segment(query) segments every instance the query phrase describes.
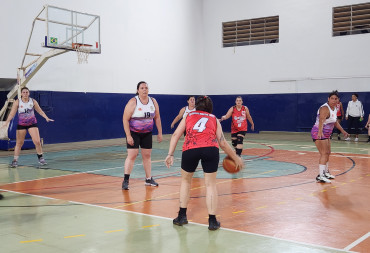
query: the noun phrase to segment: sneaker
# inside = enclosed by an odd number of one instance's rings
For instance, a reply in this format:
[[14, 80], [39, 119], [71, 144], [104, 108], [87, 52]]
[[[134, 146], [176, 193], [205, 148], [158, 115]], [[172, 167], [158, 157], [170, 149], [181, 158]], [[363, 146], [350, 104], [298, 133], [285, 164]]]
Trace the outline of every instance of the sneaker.
[[370, 137], [367, 141], [368, 144], [370, 141]]
[[17, 160], [13, 160], [11, 164], [11, 167], [14, 168], [18, 167], [18, 164]]
[[316, 181], [320, 183], [331, 183], [331, 181], [327, 178], [325, 176], [321, 176], [319, 174], [316, 178]]
[[324, 175], [327, 179], [333, 179], [336, 177], [333, 175], [329, 173], [331, 172], [325, 172]]
[[153, 186], [157, 187], [159, 184], [151, 177], [150, 179], [146, 179], [145, 181], [145, 185], [148, 186]]
[[47, 165], [47, 164], [45, 160], [42, 156], [39, 160], [39, 164], [43, 166], [43, 165]]
[[354, 141], [357, 142], [358, 142], [358, 138], [355, 138]]
[[351, 139], [352, 138], [348, 137], [344, 140], [346, 141], [350, 141]]
[[220, 228], [220, 222], [219, 222], [216, 220], [209, 220], [209, 225], [208, 229], [211, 230], [216, 230]]
[[187, 216], [181, 216], [176, 217], [173, 221], [173, 224], [180, 226], [182, 226], [184, 224], [188, 224]]
[[129, 190], [129, 181], [128, 180], [124, 180], [122, 184], [122, 189], [127, 190]]

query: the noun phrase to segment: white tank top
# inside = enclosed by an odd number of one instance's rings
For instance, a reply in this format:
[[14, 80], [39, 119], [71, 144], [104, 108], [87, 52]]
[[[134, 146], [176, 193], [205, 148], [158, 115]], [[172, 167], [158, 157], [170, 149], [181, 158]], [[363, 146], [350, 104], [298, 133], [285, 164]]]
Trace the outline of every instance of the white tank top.
[[329, 118], [327, 118], [324, 122], [324, 126], [327, 125], [334, 125], [337, 119], [337, 110], [335, 106], [333, 111], [327, 103], [325, 103], [318, 109], [317, 114], [315, 125], [318, 126], [319, 124], [320, 117], [319, 112], [321, 108], [325, 106], [328, 107], [330, 114]]
[[196, 110], [195, 107], [194, 107], [191, 111], [187, 105], [185, 108], [185, 113], [184, 111], [183, 118], [185, 118], [188, 114], [188, 113]]
[[153, 126], [154, 124], [153, 119], [155, 116], [155, 107], [151, 97], [147, 97], [149, 98], [149, 100], [147, 104], [143, 104], [140, 100], [138, 96], [135, 96], [136, 102], [136, 106], [133, 114], [132, 115], [130, 121], [129, 119], [130, 130], [136, 132], [140, 132], [144, 133], [153, 131]]

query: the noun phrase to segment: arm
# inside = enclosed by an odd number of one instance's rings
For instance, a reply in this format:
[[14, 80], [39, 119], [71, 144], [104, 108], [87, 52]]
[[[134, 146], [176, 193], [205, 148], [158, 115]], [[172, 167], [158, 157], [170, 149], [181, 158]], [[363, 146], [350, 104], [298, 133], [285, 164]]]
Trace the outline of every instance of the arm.
[[10, 123], [10, 122], [14, 117], [17, 112], [17, 111], [19, 104], [19, 100], [15, 100], [13, 104], [10, 112], [6, 121], [5, 120], [5, 124], [2, 126], [7, 125]]
[[251, 125], [251, 128], [254, 132], [254, 123], [249, 111], [249, 109], [245, 106], [247, 117], [247, 118]]
[[321, 107], [319, 111], [319, 118], [318, 135], [318, 139], [321, 139], [323, 134], [323, 124], [326, 119], [330, 116], [330, 113], [328, 107], [324, 106], [326, 107]]
[[160, 115], [159, 106], [157, 102], [154, 98], [152, 98], [155, 108], [155, 115], [154, 119], [158, 132], [157, 140], [159, 143], [161, 142], [163, 138], [162, 135], [162, 131], [161, 120]]
[[216, 134], [218, 142], [222, 150], [235, 161], [237, 167], [243, 168], [244, 166], [244, 164], [241, 158], [238, 156], [236, 154], [230, 146], [226, 140], [224, 136], [220, 122], [217, 119], [217, 127]]
[[347, 107], [346, 114], [345, 115], [345, 119], [348, 120], [349, 111], [350, 109], [350, 105], [352, 101], [349, 101]]
[[134, 143], [133, 139], [131, 135], [129, 124], [129, 121], [134, 112], [136, 105], [136, 100], [135, 98], [131, 98], [127, 104], [126, 104], [123, 115], [123, 127], [126, 135], [127, 143], [132, 146]]
[[335, 124], [335, 126], [344, 136], [346, 139], [348, 136], [348, 134], [342, 127], [338, 122], [338, 120]]
[[174, 126], [177, 122], [181, 120], [185, 111], [185, 107], [183, 107], [179, 112], [179, 113], [175, 118], [171, 124], [171, 129], [175, 127]]
[[184, 133], [185, 129], [186, 118], [183, 118], [179, 124], [177, 128], [173, 134], [171, 138], [170, 143], [168, 154], [165, 160], [165, 163], [168, 168], [173, 165], [174, 157], [173, 155], [178, 141], [182, 135]]
[[48, 117], [41, 108], [36, 100], [33, 99], [34, 106], [35, 110], [48, 122], [53, 121], [55, 120], [49, 118]]
[[227, 119], [231, 117], [232, 116], [233, 108], [232, 106], [228, 111], [226, 115], [222, 116], [220, 121], [226, 120]]

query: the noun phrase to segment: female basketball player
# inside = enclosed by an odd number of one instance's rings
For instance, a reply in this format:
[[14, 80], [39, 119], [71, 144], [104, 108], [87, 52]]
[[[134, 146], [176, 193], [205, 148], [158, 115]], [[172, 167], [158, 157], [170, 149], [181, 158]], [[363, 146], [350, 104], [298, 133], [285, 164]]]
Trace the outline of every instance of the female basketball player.
[[43, 118], [45, 118], [47, 122], [55, 121], [47, 117], [47, 116], [40, 107], [37, 101], [29, 97], [30, 93], [28, 87], [23, 87], [21, 90], [21, 98], [16, 100], [13, 104], [12, 108], [6, 121], [5, 125], [9, 125], [10, 122], [18, 111], [18, 122], [16, 134], [16, 145], [14, 151], [14, 158], [11, 165], [14, 168], [18, 166], [18, 160], [20, 153], [22, 147], [24, 142], [27, 131], [28, 131], [36, 148], [38, 159], [40, 165], [46, 165], [47, 163], [43, 157], [43, 153], [40, 140], [39, 130], [37, 125], [37, 121], [34, 112], [35, 109]]
[[192, 111], [195, 111], [195, 97], [193, 96], [189, 96], [187, 100], [188, 106], [184, 107], [180, 110], [178, 115], [176, 117], [171, 124], [171, 129], [174, 128], [174, 125], [183, 118], [186, 117], [187, 114]]
[[247, 107], [242, 105], [243, 101], [241, 96], [237, 96], [235, 104], [237, 104], [229, 109], [226, 115], [222, 116], [220, 121], [222, 121], [232, 117], [231, 130], [231, 134], [232, 144], [235, 149], [237, 155], [241, 156], [242, 151], [243, 147], [243, 140], [248, 128], [247, 118], [251, 125], [251, 128], [254, 132], [254, 123], [249, 111]]
[[206, 202], [209, 215], [209, 230], [216, 230], [220, 227], [220, 223], [216, 220], [216, 212], [218, 200], [216, 184], [216, 178], [219, 161], [219, 150], [218, 145], [233, 159], [238, 167], [243, 167], [243, 163], [240, 157], [235, 154], [225, 139], [222, 130], [221, 124], [212, 113], [213, 107], [212, 100], [206, 96], [202, 96], [197, 98], [195, 105], [196, 111], [190, 112], [180, 123], [171, 138], [168, 156], [165, 161], [168, 168], [173, 165], [174, 159], [174, 152], [178, 141], [182, 134], [186, 131], [185, 139], [182, 150], [181, 171], [182, 176], [180, 190], [180, 208], [178, 217], [173, 220], [174, 224], [181, 226], [188, 223], [186, 212], [190, 196], [190, 188], [193, 175], [200, 160], [203, 168], [206, 188]]
[[129, 100], [124, 110], [123, 119], [123, 125], [126, 136], [127, 146], [127, 157], [125, 161], [124, 176], [124, 180], [122, 184], [122, 189], [127, 190], [129, 189], [129, 179], [134, 163], [139, 151], [139, 145], [141, 148], [141, 152], [143, 161], [143, 165], [146, 176], [145, 185], [150, 186], [158, 186], [158, 183], [151, 177], [151, 163], [152, 141], [152, 133], [154, 122], [155, 122], [158, 132], [157, 141], [162, 142], [162, 129], [159, 108], [157, 101], [153, 98], [148, 96], [149, 89], [147, 83], [142, 81], [137, 84], [137, 95]]
[[332, 133], [334, 126], [347, 138], [348, 134], [341, 126], [337, 121], [337, 112], [336, 105], [338, 104], [338, 100], [339, 96], [337, 91], [334, 91], [329, 94], [328, 98], [328, 102], [324, 104], [318, 109], [317, 114], [316, 121], [311, 131], [311, 135], [314, 142], [318, 150], [320, 155], [319, 164], [319, 174], [316, 178], [317, 182], [326, 183], [331, 183], [330, 179], [334, 179], [336, 176], [331, 175], [328, 168], [328, 163], [331, 150], [330, 136]]

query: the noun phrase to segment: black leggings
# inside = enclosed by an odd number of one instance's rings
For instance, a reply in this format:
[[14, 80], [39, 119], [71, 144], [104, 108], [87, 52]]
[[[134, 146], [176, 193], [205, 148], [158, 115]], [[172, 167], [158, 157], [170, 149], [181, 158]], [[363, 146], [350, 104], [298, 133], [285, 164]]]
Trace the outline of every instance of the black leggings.
[[348, 133], [358, 135], [359, 133], [359, 129], [360, 117], [356, 117], [348, 116]]

